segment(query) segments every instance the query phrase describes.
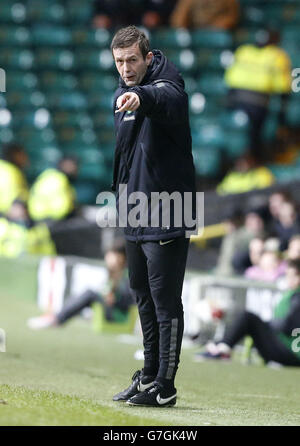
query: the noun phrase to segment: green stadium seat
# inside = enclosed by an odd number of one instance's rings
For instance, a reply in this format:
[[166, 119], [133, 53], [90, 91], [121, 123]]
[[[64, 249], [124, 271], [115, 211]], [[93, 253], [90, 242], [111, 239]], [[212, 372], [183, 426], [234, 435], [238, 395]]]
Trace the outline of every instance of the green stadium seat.
[[242, 110], [238, 110], [230, 111], [232, 110], [227, 110], [222, 113], [221, 114], [218, 120], [220, 123], [224, 128], [224, 130], [229, 129], [236, 131], [248, 131], [249, 127], [249, 119], [247, 114]]
[[96, 163], [95, 162], [91, 163], [86, 163], [82, 162], [79, 167], [79, 171], [78, 176], [80, 180], [89, 180], [100, 182], [101, 178], [106, 182], [107, 174], [107, 168], [105, 163], [104, 162]]
[[85, 46], [89, 48], [108, 48], [112, 39], [112, 35], [109, 30], [100, 28], [98, 29], [86, 29], [82, 27], [72, 29], [72, 39], [73, 43], [76, 47], [81, 46]]
[[58, 24], [63, 23], [67, 18], [66, 11], [62, 2], [58, 2], [51, 0], [27, 0], [27, 14], [29, 22], [40, 22]]
[[229, 159], [235, 159], [243, 155], [247, 152], [249, 143], [248, 132], [237, 132], [233, 130], [229, 130], [227, 131], [226, 132], [226, 139], [224, 142], [224, 150]]
[[228, 66], [232, 63], [233, 59], [233, 54], [231, 50], [214, 50], [202, 49], [204, 50], [199, 50], [195, 53], [196, 55], [196, 63], [198, 67], [203, 70], [211, 69], [220, 71]]
[[111, 173], [112, 171], [112, 167], [114, 158], [115, 150], [115, 145], [114, 145], [111, 140], [110, 143], [106, 144], [101, 144], [101, 152], [107, 165], [107, 166], [111, 166]]
[[24, 4], [17, 0], [5, 0], [0, 3], [0, 22], [3, 23], [7, 24], [8, 23], [12, 23], [21, 24], [25, 22], [27, 13], [26, 12], [26, 7]]
[[72, 110], [76, 111], [79, 110], [83, 110], [87, 108], [87, 100], [84, 94], [78, 91], [72, 91], [67, 92], [67, 94], [61, 94], [61, 92], [55, 92], [48, 94], [47, 98], [50, 109], [57, 109]]
[[103, 91], [107, 92], [109, 91], [114, 92], [118, 86], [118, 76], [112, 74], [100, 73], [96, 71], [90, 71], [82, 74], [80, 78], [80, 83], [82, 87], [85, 91], [93, 92], [98, 94], [103, 92]]
[[104, 145], [110, 144], [111, 142], [115, 140], [115, 132], [113, 127], [109, 128], [108, 127], [100, 129], [98, 136], [98, 138], [101, 144], [101, 146]]
[[35, 52], [36, 58], [36, 69], [39, 70], [56, 70], [69, 71], [73, 69], [75, 62], [74, 53], [70, 49], [64, 48], [57, 48], [51, 47], [53, 48], [47, 48], [39, 49]]
[[74, 90], [78, 86], [78, 82], [76, 76], [70, 73], [63, 73], [56, 71], [47, 71], [40, 73], [39, 78], [40, 84], [43, 90], [48, 93], [54, 91], [64, 93], [68, 93]]
[[68, 0], [66, 3], [68, 20], [72, 25], [78, 23], [87, 23], [91, 21], [93, 14], [93, 0], [85, 0], [84, 2], [81, 0]]
[[192, 134], [193, 144], [196, 146], [204, 146], [208, 147], [212, 146], [217, 147], [215, 146], [222, 147], [225, 143], [225, 135], [222, 127], [217, 124], [209, 124], [211, 125], [206, 125], [196, 128], [192, 128]]
[[251, 28], [239, 27], [233, 34], [235, 47], [237, 47], [244, 44], [255, 44], [258, 32], [261, 32], [260, 28]]
[[55, 46], [53, 47], [62, 46], [67, 46], [71, 44], [72, 40], [72, 35], [70, 30], [66, 27], [50, 25], [37, 25], [32, 28], [32, 35], [33, 43], [37, 46]]
[[84, 111], [78, 111], [75, 113], [72, 111], [63, 110], [53, 111], [53, 123], [55, 127], [76, 127], [84, 129], [85, 128], [93, 128], [93, 121], [91, 117]]
[[194, 76], [185, 75], [184, 77], [185, 87], [186, 92], [189, 94], [195, 93], [197, 90], [197, 84], [196, 80]]
[[195, 30], [192, 34], [192, 46], [197, 49], [202, 47], [207, 48], [222, 48], [226, 49], [232, 47], [233, 43], [232, 35], [226, 31], [204, 30]]
[[278, 115], [276, 114], [269, 114], [264, 124], [263, 131], [262, 136], [263, 134], [263, 139], [267, 141], [272, 141], [275, 139], [278, 127]]
[[81, 129], [74, 127], [62, 127], [56, 129], [56, 135], [58, 140], [61, 144], [64, 149], [68, 150], [69, 148], [78, 147], [78, 148], [88, 146], [88, 147], [93, 146], [97, 143], [97, 138], [95, 132], [91, 129]]
[[112, 92], [99, 92], [97, 96], [95, 93], [91, 93], [87, 96], [88, 98], [88, 104], [90, 109], [95, 109], [105, 111], [112, 113], [113, 113], [113, 103], [114, 93]]
[[57, 146], [55, 132], [51, 128], [41, 129], [42, 130], [32, 128], [28, 126], [24, 126], [16, 131], [16, 136], [18, 141], [22, 141], [27, 151], [30, 153], [37, 150], [41, 150], [46, 147], [53, 146]]
[[32, 129], [36, 128], [37, 129], [51, 128], [52, 122], [52, 118], [50, 112], [45, 108], [39, 108], [34, 110], [30, 109], [25, 109], [17, 111], [13, 113], [13, 118], [12, 125], [15, 129], [20, 128], [27, 126]]
[[220, 109], [224, 108], [225, 104], [224, 103], [224, 98], [220, 97], [213, 100], [208, 100], [203, 94], [199, 92], [195, 92], [195, 93], [189, 96], [189, 107], [191, 115], [201, 116], [200, 115], [206, 116], [208, 115], [210, 116], [219, 113]]
[[108, 110], [98, 110], [96, 109], [95, 111], [90, 114], [90, 115], [93, 120], [94, 125], [96, 129], [110, 128], [114, 128], [114, 117], [112, 111], [112, 109]]
[[8, 106], [12, 109], [20, 109], [25, 108], [30, 109], [34, 108], [43, 107], [46, 105], [46, 98], [44, 94], [37, 90], [29, 93], [29, 92], [21, 90], [14, 90], [12, 91], [7, 91], [6, 96]]
[[4, 144], [12, 142], [16, 139], [15, 138], [13, 130], [9, 128], [2, 128], [1, 123], [0, 125], [0, 144]]
[[179, 51], [173, 50], [166, 50], [165, 53], [168, 58], [184, 73], [192, 73], [196, 70], [197, 66], [196, 56], [194, 52], [190, 49], [184, 49]]
[[220, 151], [218, 147], [208, 147], [202, 146], [204, 147], [195, 147], [193, 150], [193, 154], [195, 169], [197, 175], [207, 177], [213, 178], [217, 177], [220, 171], [221, 167], [221, 155]]
[[287, 123], [291, 126], [300, 126], [300, 104], [298, 99], [296, 100], [290, 101], [287, 106], [287, 110], [286, 115]]
[[184, 29], [170, 29], [166, 28], [164, 29], [160, 29], [153, 33], [151, 37], [151, 46], [154, 48], [170, 49], [168, 48], [175, 49], [186, 48], [191, 46], [192, 40], [191, 34], [188, 30]]
[[81, 49], [76, 51], [76, 55], [77, 63], [78, 67], [83, 67], [86, 69], [91, 69], [111, 72], [111, 71], [115, 72], [115, 67], [113, 57], [110, 50], [106, 49], [101, 50], [93, 49]]
[[10, 48], [3, 48], [0, 52], [0, 67], [4, 67], [6, 71], [10, 69], [15, 70], [25, 70], [27, 71], [33, 68], [35, 58], [33, 52], [27, 49], [14, 48], [13, 52]]
[[29, 29], [23, 26], [19, 26], [13, 25], [14, 26], [1, 25], [0, 30], [0, 46], [26, 47], [31, 44], [31, 34]]
[[29, 92], [37, 88], [38, 84], [38, 79], [36, 75], [34, 73], [30, 72], [25, 73], [21, 71], [11, 71], [11, 70], [7, 73], [6, 80], [6, 91], [21, 90], [25, 91], [24, 90]]
[[224, 80], [224, 76], [211, 73], [201, 75], [199, 80], [197, 84], [198, 90], [199, 91], [200, 91], [205, 95], [225, 95], [227, 92], [227, 87]]

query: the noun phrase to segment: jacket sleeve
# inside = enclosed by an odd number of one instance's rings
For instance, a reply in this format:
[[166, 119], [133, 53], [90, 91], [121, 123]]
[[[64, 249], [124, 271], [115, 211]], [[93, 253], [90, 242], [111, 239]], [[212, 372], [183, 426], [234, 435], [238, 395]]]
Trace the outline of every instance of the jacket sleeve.
[[292, 330], [295, 328], [300, 327], [300, 296], [297, 292], [292, 298], [290, 309], [286, 317], [282, 318], [275, 319], [270, 322], [271, 327], [279, 332], [281, 332], [291, 337]]
[[140, 104], [139, 111], [143, 113], [147, 116], [153, 119], [170, 123], [171, 124], [176, 124], [181, 123], [188, 118], [188, 97], [184, 90], [169, 81], [161, 80], [161, 81], [151, 85], [141, 86], [137, 86], [130, 89], [130, 91], [137, 93], [140, 99]]

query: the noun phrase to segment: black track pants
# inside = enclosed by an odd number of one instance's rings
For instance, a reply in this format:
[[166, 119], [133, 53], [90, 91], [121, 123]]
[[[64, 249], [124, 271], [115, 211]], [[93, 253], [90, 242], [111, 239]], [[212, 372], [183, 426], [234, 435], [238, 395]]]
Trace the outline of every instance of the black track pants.
[[189, 239], [180, 236], [169, 243], [155, 241], [139, 243], [127, 241], [127, 253], [130, 285], [138, 306], [143, 334], [145, 363], [144, 368], [144, 374], [156, 376], [157, 380], [165, 384], [173, 383], [174, 381], [179, 362], [184, 325], [183, 316], [183, 309], [181, 296], [189, 243]]
[[262, 320], [256, 315], [250, 312], [245, 311], [240, 314], [234, 322], [226, 331], [222, 341], [231, 347], [232, 347], [240, 341], [244, 336], [249, 335], [252, 337], [255, 346], [264, 360], [268, 362], [271, 361], [277, 362], [289, 366], [300, 366], [300, 361], [280, 340], [277, 334], [270, 324]]

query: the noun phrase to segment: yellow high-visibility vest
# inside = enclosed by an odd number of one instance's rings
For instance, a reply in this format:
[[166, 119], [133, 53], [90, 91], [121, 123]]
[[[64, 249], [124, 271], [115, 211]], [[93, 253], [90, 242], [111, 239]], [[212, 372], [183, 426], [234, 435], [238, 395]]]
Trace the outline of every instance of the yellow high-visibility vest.
[[25, 201], [28, 199], [28, 189], [27, 182], [23, 174], [20, 169], [13, 164], [9, 162], [4, 160], [0, 160], [0, 213], [6, 214], [10, 208], [12, 204], [15, 199], [19, 199]]
[[42, 223], [36, 225], [29, 228], [10, 221], [5, 218], [0, 218], [0, 256], [15, 258], [23, 254], [48, 255], [56, 255], [56, 250], [55, 245], [51, 238], [49, 230], [46, 224]]
[[260, 48], [253, 45], [242, 45], [236, 50], [233, 64], [225, 71], [225, 80], [227, 85], [231, 88], [251, 90], [267, 94], [277, 93], [278, 94], [289, 93], [291, 90], [292, 77], [291, 79], [291, 64], [288, 55], [280, 48], [274, 45], [270, 45]]
[[58, 170], [51, 168], [40, 174], [32, 186], [30, 192], [28, 203], [28, 208], [31, 218], [36, 221], [46, 219], [61, 220], [75, 209], [75, 192], [66, 175]]

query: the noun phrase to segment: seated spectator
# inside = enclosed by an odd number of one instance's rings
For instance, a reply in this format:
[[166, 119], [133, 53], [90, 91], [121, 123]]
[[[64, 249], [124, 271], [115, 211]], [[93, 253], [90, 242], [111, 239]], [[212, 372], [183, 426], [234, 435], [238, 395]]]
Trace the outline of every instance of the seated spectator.
[[281, 258], [280, 251], [268, 250], [264, 249], [258, 261], [258, 263], [253, 265], [246, 269], [245, 273], [245, 277], [251, 279], [260, 281], [273, 282], [275, 281], [285, 273], [286, 267], [285, 262]]
[[113, 322], [122, 322], [126, 320], [130, 306], [134, 304], [130, 291], [128, 278], [128, 274], [126, 268], [126, 256], [124, 246], [117, 244], [105, 253], [105, 263], [109, 273], [109, 278], [107, 283], [105, 289], [98, 293], [91, 290], [87, 290], [81, 295], [68, 298], [64, 306], [60, 312], [56, 314], [46, 314], [39, 317], [28, 319], [28, 327], [36, 330], [56, 326], [62, 325], [76, 315], [78, 315], [84, 308], [89, 307], [95, 303], [99, 303], [103, 306], [106, 320]]
[[78, 163], [73, 157], [66, 157], [59, 161], [58, 169], [52, 168], [47, 169], [38, 176], [31, 188], [28, 203], [28, 207], [31, 218], [35, 221], [45, 221], [45, 222], [61, 220], [68, 218], [74, 215], [76, 204], [76, 196], [75, 191], [72, 185], [77, 176], [78, 168]]
[[300, 258], [300, 233], [291, 237], [291, 238], [289, 241], [288, 248], [286, 252], [286, 258], [289, 259], [296, 259]]
[[283, 251], [287, 249], [289, 241], [294, 235], [300, 234], [300, 221], [296, 206], [293, 202], [286, 201], [281, 204], [280, 209], [278, 213], [278, 222], [274, 221], [272, 228], [275, 236], [279, 238], [280, 242], [280, 250]]
[[23, 200], [27, 200], [28, 196], [28, 188], [27, 181], [23, 173], [23, 171], [28, 162], [28, 157], [24, 149], [20, 144], [14, 143], [3, 145], [2, 150], [2, 159], [0, 159], [0, 213], [6, 214], [10, 208], [14, 200], [18, 199]]
[[199, 361], [207, 359], [230, 359], [233, 347], [246, 336], [251, 336], [253, 340], [254, 345], [266, 363], [273, 362], [288, 366], [300, 366], [300, 350], [292, 347], [295, 340], [294, 330], [300, 328], [300, 259], [289, 261], [286, 275], [289, 289], [283, 295], [274, 310], [273, 318], [270, 322], [266, 322], [253, 313], [246, 311], [242, 312], [236, 319], [231, 326], [226, 328], [223, 339], [218, 343], [209, 343], [206, 347], [206, 352], [195, 354], [195, 360]]
[[250, 241], [254, 238], [264, 236], [264, 221], [258, 210], [255, 209], [246, 211], [243, 224], [241, 217], [241, 213], [236, 211], [227, 221], [227, 235], [223, 238], [217, 265], [215, 271], [217, 274], [228, 275], [234, 274], [234, 270], [233, 259], [237, 252], [243, 252], [248, 251]]
[[231, 29], [235, 27], [239, 19], [239, 5], [237, 0], [178, 0], [175, 9], [172, 14], [170, 20], [171, 27], [182, 28], [188, 28], [195, 29], [200, 28]]
[[132, 25], [142, 25], [150, 29], [159, 26], [167, 25], [170, 14], [174, 6], [174, 0], [121, 0], [95, 0], [94, 3], [93, 26], [97, 28], [114, 28]]
[[250, 241], [248, 249], [241, 249], [239, 246], [238, 249], [235, 253], [232, 260], [232, 265], [236, 273], [241, 275], [245, 273], [246, 269], [252, 266], [258, 265], [262, 253], [264, 249], [265, 237], [261, 236], [257, 236], [259, 237], [255, 237]]
[[26, 204], [19, 200], [15, 200], [12, 204], [8, 212], [6, 217], [0, 218], [0, 256], [11, 257], [17, 257], [24, 254], [47, 255], [56, 255], [56, 250], [47, 226], [43, 223], [34, 223], [29, 216]]
[[269, 187], [273, 184], [274, 178], [270, 170], [266, 167], [257, 165], [253, 157], [248, 154], [237, 159], [233, 171], [228, 172], [216, 189], [218, 194], [222, 195], [242, 193], [257, 189], [261, 189]]

